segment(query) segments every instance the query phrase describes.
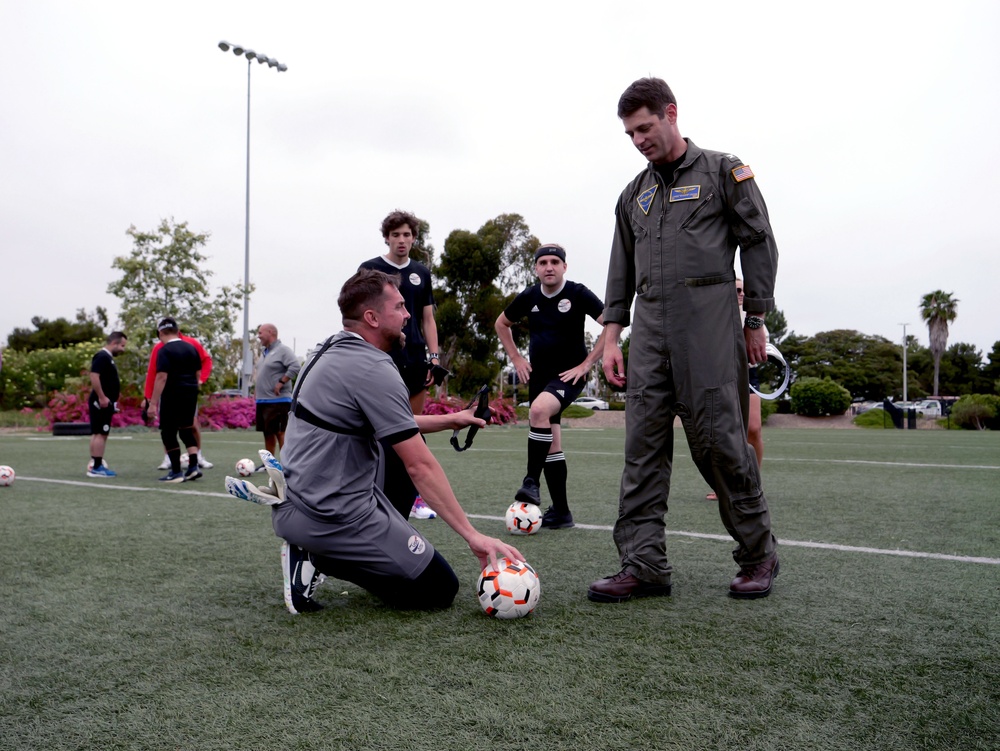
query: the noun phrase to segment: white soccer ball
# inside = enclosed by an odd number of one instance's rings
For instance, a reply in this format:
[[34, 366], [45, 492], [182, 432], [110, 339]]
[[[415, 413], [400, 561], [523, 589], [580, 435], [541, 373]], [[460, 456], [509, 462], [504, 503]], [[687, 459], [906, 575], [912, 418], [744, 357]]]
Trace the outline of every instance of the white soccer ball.
[[188, 453], [182, 450], [180, 457], [181, 470], [187, 470], [190, 462]]
[[238, 474], [243, 477], [247, 477], [253, 474], [256, 468], [255, 462], [248, 458], [243, 458], [236, 463], [235, 467]]
[[534, 610], [540, 598], [540, 584], [538, 576], [532, 567], [526, 563], [512, 563], [503, 558], [498, 558], [499, 571], [488, 566], [481, 574], [477, 583], [477, 592], [480, 604], [486, 614], [491, 617], [503, 619], [512, 619], [526, 616]]
[[4, 487], [12, 485], [16, 476], [15, 472], [10, 466], [4, 465], [0, 465], [0, 486]]
[[506, 528], [510, 533], [518, 535], [528, 535], [536, 533], [541, 527], [542, 514], [539, 506], [532, 503], [514, 501], [508, 508], [505, 515]]

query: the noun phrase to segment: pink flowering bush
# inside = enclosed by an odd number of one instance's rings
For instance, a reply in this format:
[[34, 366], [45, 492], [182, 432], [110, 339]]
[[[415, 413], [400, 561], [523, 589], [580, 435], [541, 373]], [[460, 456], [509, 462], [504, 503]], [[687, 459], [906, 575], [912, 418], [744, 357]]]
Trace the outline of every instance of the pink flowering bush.
[[[255, 402], [253, 398], [235, 398], [211, 395], [200, 405], [198, 414], [200, 427], [211, 430], [234, 429], [246, 429], [255, 425]], [[66, 390], [53, 392], [46, 408], [34, 413], [29, 409], [20, 410], [22, 413], [38, 415], [40, 421], [37, 430], [51, 430], [53, 424], [60, 422], [89, 422], [88, 400], [90, 391], [89, 384], [78, 384]], [[112, 426], [118, 428], [145, 424], [142, 418], [141, 409], [142, 398], [137, 396], [121, 396], [118, 402], [119, 410], [113, 417]], [[159, 421], [155, 421], [150, 427], [156, 427]]]
[[211, 395], [199, 408], [199, 422], [201, 426], [212, 430], [231, 429], [245, 429], [252, 428], [255, 423], [256, 409], [255, 400], [251, 397], [232, 397]]
[[[468, 406], [468, 400], [453, 396], [448, 396], [439, 398], [429, 398], [425, 404], [424, 414], [431, 415], [449, 414], [463, 410]], [[505, 424], [516, 422], [516, 413], [511, 399], [492, 399], [490, 406], [493, 412], [492, 424]]]

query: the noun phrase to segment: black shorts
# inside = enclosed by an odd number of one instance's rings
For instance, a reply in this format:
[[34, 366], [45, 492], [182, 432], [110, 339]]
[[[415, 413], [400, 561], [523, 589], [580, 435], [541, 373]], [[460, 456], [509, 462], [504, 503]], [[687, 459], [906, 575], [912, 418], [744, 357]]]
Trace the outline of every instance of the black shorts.
[[190, 388], [168, 394], [162, 394], [159, 407], [159, 413], [160, 429], [169, 431], [194, 426], [197, 409], [198, 392], [197, 388]]
[[748, 372], [749, 380], [749, 384], [759, 391], [760, 388], [760, 383], [757, 368], [757, 366], [750, 366]]
[[291, 406], [291, 402], [271, 402], [267, 403], [257, 402], [256, 407], [256, 430], [267, 435], [276, 435], [286, 431]]
[[424, 362], [401, 366], [397, 365], [400, 371], [400, 374], [408, 390], [409, 397], [412, 397], [423, 392], [427, 389], [427, 377], [429, 370], [429, 364]]
[[91, 435], [103, 435], [107, 436], [110, 432], [112, 420], [115, 413], [115, 407], [113, 402], [106, 408], [100, 408], [99, 403], [95, 401], [89, 402], [89, 416], [91, 431]]
[[562, 411], [566, 409], [583, 391], [585, 384], [583, 378], [574, 384], [561, 381], [557, 375], [549, 380], [537, 377], [534, 372], [529, 379], [529, 403], [534, 401], [537, 396], [544, 392], [550, 393], [557, 398], [560, 404], [560, 411], [550, 419], [552, 424], [560, 424]]

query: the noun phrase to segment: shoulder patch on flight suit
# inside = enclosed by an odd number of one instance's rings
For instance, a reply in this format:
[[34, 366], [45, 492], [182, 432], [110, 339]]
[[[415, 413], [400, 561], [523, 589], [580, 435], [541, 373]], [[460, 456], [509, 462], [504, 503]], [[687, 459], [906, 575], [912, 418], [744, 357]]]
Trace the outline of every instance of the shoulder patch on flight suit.
[[659, 185], [655, 185], [646, 190], [638, 196], [637, 201], [645, 216], [647, 215], [657, 189]]
[[738, 157], [733, 154], [730, 153], [725, 155], [730, 161], [740, 161]]
[[743, 165], [736, 168], [731, 171], [736, 182], [740, 182], [744, 180], [753, 178], [754, 174], [748, 165]]
[[700, 198], [700, 185], [683, 186], [672, 188], [670, 192], [669, 202], [674, 202], [688, 200], [694, 200]]

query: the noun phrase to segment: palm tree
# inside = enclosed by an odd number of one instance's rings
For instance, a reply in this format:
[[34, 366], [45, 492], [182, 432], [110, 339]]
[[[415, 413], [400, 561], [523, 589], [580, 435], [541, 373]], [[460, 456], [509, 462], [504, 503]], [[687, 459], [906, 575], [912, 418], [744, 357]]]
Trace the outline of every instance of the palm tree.
[[920, 307], [922, 319], [927, 322], [929, 331], [930, 349], [934, 360], [933, 396], [938, 396], [939, 370], [941, 358], [946, 349], [948, 334], [948, 324], [956, 319], [958, 299], [952, 297], [952, 293], [948, 293], [938, 290], [923, 296]]

